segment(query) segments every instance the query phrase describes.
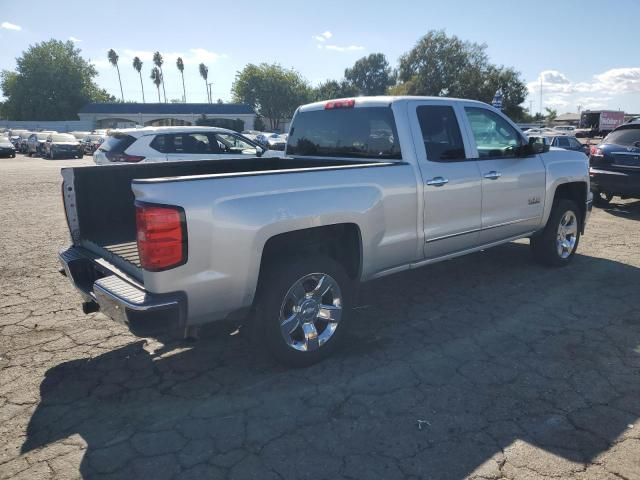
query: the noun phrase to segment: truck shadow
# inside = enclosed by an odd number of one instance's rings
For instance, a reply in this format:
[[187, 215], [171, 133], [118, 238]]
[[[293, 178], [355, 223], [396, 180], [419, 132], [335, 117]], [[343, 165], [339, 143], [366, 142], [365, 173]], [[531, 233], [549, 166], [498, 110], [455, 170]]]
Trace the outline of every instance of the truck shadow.
[[543, 269], [530, 263], [527, 244], [513, 243], [496, 249], [372, 282], [365, 289], [344, 350], [328, 361], [304, 370], [285, 370], [260, 354], [256, 355], [241, 335], [207, 339], [194, 347], [150, 355], [139, 341], [100, 356], [63, 363], [48, 370], [40, 387], [41, 400], [30, 421], [21, 451], [25, 454], [77, 433], [88, 444], [79, 470], [84, 478], [162, 478], [177, 477], [218, 478], [232, 471], [234, 478], [400, 478], [411, 475], [421, 478], [463, 478], [480, 468], [498, 471], [505, 459], [516, 459], [535, 470], [535, 457], [521, 450], [532, 446], [553, 456], [554, 474], [567, 477], [571, 466], [592, 462], [618, 439], [639, 416], [640, 316], [636, 301], [640, 269], [612, 261], [578, 255], [571, 266], [560, 270]]

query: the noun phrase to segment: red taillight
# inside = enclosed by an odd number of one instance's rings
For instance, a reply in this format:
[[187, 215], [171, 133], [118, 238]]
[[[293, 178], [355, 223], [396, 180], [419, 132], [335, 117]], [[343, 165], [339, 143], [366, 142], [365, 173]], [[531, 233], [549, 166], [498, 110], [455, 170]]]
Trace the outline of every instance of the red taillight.
[[604, 156], [604, 155], [601, 149], [594, 145], [593, 144], [590, 148], [590, 155], [593, 156], [601, 157]]
[[175, 267], [186, 263], [187, 256], [186, 227], [184, 212], [181, 208], [169, 206], [156, 206], [149, 204], [137, 203], [136, 208], [137, 242], [141, 266], [145, 269], [151, 271], [160, 271]]
[[348, 99], [344, 100], [333, 100], [326, 103], [324, 108], [328, 110], [332, 109], [345, 108], [353, 108], [355, 105], [355, 99]]
[[105, 155], [110, 162], [119, 162], [136, 163], [141, 161], [146, 158], [143, 156], [130, 155], [125, 153], [117, 153], [105, 152]]

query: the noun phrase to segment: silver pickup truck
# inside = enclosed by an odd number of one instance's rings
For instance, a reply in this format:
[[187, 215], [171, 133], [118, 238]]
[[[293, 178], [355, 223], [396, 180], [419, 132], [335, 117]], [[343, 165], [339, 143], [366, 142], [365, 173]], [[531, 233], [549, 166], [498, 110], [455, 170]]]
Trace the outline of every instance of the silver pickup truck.
[[550, 148], [538, 138], [527, 138], [505, 115], [482, 102], [455, 99], [416, 97], [367, 97], [314, 103], [300, 107], [294, 117], [284, 157], [97, 167], [66, 168], [62, 171], [64, 205], [73, 244], [59, 254], [64, 271], [84, 297], [84, 312], [100, 311], [142, 335], [150, 329], [193, 331], [199, 326], [217, 320], [251, 318], [261, 340], [280, 361], [297, 366], [313, 363], [329, 355], [344, 335], [360, 282], [441, 261], [528, 236], [534, 259], [548, 265], [563, 266], [572, 260], [591, 208], [587, 157], [583, 153]]

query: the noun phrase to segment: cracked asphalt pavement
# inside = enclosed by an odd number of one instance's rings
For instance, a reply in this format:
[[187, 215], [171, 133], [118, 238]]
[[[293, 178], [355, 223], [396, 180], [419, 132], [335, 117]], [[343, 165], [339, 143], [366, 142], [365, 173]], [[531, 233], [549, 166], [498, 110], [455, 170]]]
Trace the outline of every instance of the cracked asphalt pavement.
[[339, 479], [462, 479], [640, 479], [640, 202], [616, 200], [608, 210], [595, 209], [572, 266], [551, 270], [533, 264], [526, 240], [366, 284], [344, 349], [328, 361], [304, 370], [285, 370], [225, 325], [216, 326], [196, 343], [160, 343], [156, 340], [135, 338], [123, 327], [98, 314], [82, 315], [78, 294], [58, 271], [57, 250], [69, 242], [60, 199], [59, 166], [89, 164], [88, 160], [50, 161], [20, 157], [0, 160], [0, 479], [144, 478], [163, 479]]

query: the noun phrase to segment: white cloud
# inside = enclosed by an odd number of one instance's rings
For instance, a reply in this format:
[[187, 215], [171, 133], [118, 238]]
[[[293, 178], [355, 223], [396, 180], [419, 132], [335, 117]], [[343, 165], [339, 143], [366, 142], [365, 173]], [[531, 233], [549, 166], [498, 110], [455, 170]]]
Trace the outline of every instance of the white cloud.
[[77, 38], [73, 36], [71, 36], [67, 39], [75, 43], [81, 42], [82, 40]]
[[22, 27], [18, 25], [5, 21], [0, 24], [0, 28], [10, 30], [18, 31], [22, 30]]
[[332, 32], [328, 31], [326, 31], [318, 35], [313, 36], [314, 39], [320, 42], [324, 42], [329, 39], [333, 36]]
[[539, 92], [541, 81], [542, 83], [543, 93], [569, 94], [578, 93], [588, 93], [615, 94], [636, 93], [640, 92], [640, 67], [629, 67], [625, 68], [617, 68], [611, 69], [599, 74], [594, 75], [592, 81], [573, 83], [567, 76], [560, 72], [553, 70], [548, 70], [541, 72], [536, 80], [529, 83], [528, 86], [529, 91], [534, 94]]
[[556, 108], [565, 108], [570, 105], [570, 102], [566, 100], [564, 96], [560, 95], [556, 95], [558, 96], [553, 96], [548, 98], [544, 100], [545, 105]]
[[355, 45], [341, 46], [330, 44], [332, 45], [328, 45], [324, 46], [325, 49], [330, 50], [342, 52], [349, 51], [359, 51], [364, 50], [365, 46]]

